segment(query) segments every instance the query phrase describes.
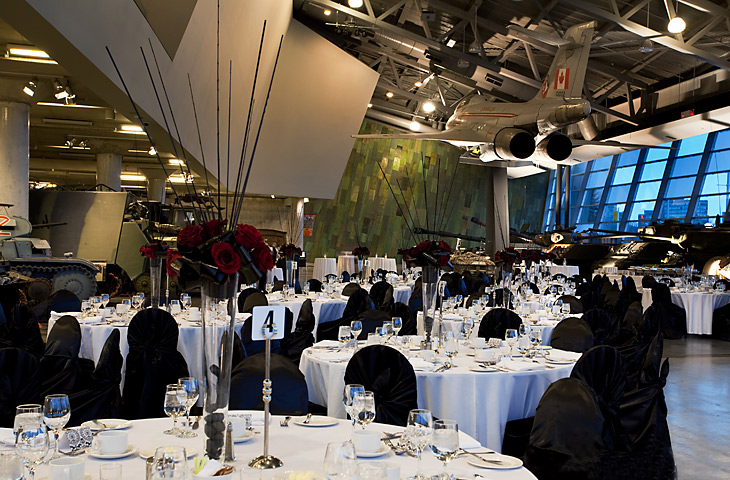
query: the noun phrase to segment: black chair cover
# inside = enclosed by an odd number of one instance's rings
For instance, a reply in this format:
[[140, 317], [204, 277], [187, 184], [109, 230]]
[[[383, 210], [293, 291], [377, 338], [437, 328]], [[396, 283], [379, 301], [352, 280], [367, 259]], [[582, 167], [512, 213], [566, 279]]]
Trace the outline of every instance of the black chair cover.
[[13, 427], [16, 406], [28, 403], [42, 403], [43, 399], [40, 395], [40, 373], [38, 360], [28, 351], [15, 348], [1, 348], [0, 353], [0, 427]]
[[303, 351], [314, 344], [314, 338], [313, 333], [316, 321], [313, 312], [312, 300], [308, 299], [301, 306], [294, 333], [289, 338], [285, 338], [282, 345], [282, 353], [294, 363], [298, 365]]
[[250, 287], [252, 288], [247, 288], [243, 290], [240, 294], [238, 298], [238, 303], [237, 307], [239, 312], [244, 312], [244, 305], [246, 301], [249, 296], [255, 293], [262, 293], [256, 288]]
[[394, 302], [393, 295], [393, 287], [388, 282], [380, 280], [371, 287], [369, 294], [376, 308], [380, 310], [388, 310]]
[[234, 333], [233, 345], [232, 356], [232, 365], [236, 365], [248, 356], [240, 336], [236, 333]]
[[81, 301], [73, 292], [61, 289], [55, 292], [49, 297], [48, 304], [48, 312], [53, 311], [61, 313], [72, 312], [77, 312], [81, 310]]
[[414, 289], [408, 301], [408, 306], [409, 314], [410, 318], [414, 320], [414, 323], [417, 316], [417, 311], [423, 311], [423, 299], [422, 292], [419, 288], [418, 292]]
[[594, 346], [594, 342], [593, 333], [590, 327], [582, 318], [576, 317], [570, 317], [559, 322], [552, 332], [550, 343], [551, 346], [558, 349], [581, 353], [585, 352]]
[[623, 318], [624, 314], [632, 303], [637, 302], [641, 305], [642, 295], [637, 291], [635, 283], [632, 277], [624, 277], [624, 285], [620, 292], [617, 303], [616, 312], [619, 318]]
[[597, 345], [604, 344], [617, 333], [618, 326], [618, 322], [615, 316], [612, 316], [604, 310], [599, 308], [594, 308], [584, 313], [582, 318], [590, 327], [594, 337], [594, 344]]
[[359, 290], [361, 290], [361, 288], [358, 283], [352, 282], [353, 283], [349, 283], [343, 288], [342, 293], [343, 296], [347, 296], [349, 297]]
[[375, 333], [377, 328], [382, 327], [384, 321], [390, 321], [392, 316], [388, 313], [381, 310], [367, 310], [361, 314], [358, 318], [362, 323], [363, 329], [358, 338], [362, 340], [366, 340], [369, 333]]
[[488, 306], [496, 307], [495, 306], [501, 307], [505, 306], [505, 298], [509, 298], [509, 302], [508, 309], [514, 309], [512, 299], [513, 299], [513, 295], [509, 290], [505, 288], [500, 289], [495, 289], [493, 293], [490, 297], [488, 301]]
[[282, 291], [284, 285], [287, 285], [287, 282], [283, 280], [281, 280], [275, 279], [274, 282], [273, 290], [271, 291]]
[[402, 320], [402, 328], [398, 335], [417, 335], [417, 327], [416, 323], [415, 318], [411, 317], [410, 312], [408, 306], [401, 302], [397, 302], [393, 304], [392, 313], [392, 317], [400, 317]]
[[327, 282], [332, 281], [337, 279], [337, 275], [335, 274], [328, 274], [324, 277]]
[[540, 480], [564, 479], [587, 480], [611, 478], [602, 466], [602, 460], [613, 448], [613, 439], [599, 406], [598, 399], [592, 389], [577, 379], [563, 378], [550, 385], [537, 406], [533, 427], [524, 460], [524, 466]]
[[317, 330], [317, 340], [337, 340], [339, 327], [343, 325], [349, 326], [352, 320], [356, 319], [365, 311], [374, 309], [373, 303], [366, 290], [359, 288], [356, 292], [351, 295], [347, 303], [342, 317], [338, 320], [319, 324]]
[[653, 276], [649, 275], [646, 275], [642, 277], [642, 287], [645, 288], [652, 288], [656, 285], [657, 281], [656, 280]]
[[81, 380], [78, 365], [78, 358], [81, 342], [81, 331], [78, 321], [72, 316], [67, 315], [58, 319], [49, 333], [44, 354], [39, 363], [41, 375], [41, 392], [43, 396], [50, 394], [70, 394], [76, 390]]
[[485, 314], [481, 321], [478, 332], [478, 336], [486, 339], [495, 338], [504, 339], [505, 335], [507, 329], [518, 329], [522, 323], [522, 319], [514, 312], [510, 310], [502, 308], [494, 308]]
[[320, 280], [316, 279], [310, 279], [308, 281], [310, 288], [310, 292], [321, 292], [322, 290], [322, 283]]
[[158, 417], [164, 416], [163, 405], [166, 385], [177, 382], [179, 378], [188, 376], [188, 365], [177, 349], [178, 339], [178, 326], [174, 318], [167, 311], [152, 308], [140, 311], [134, 316], [129, 325], [127, 337], [129, 348], [126, 360], [125, 382], [123, 396], [125, 418], [132, 419]]
[[725, 306], [715, 309], [713, 313], [712, 326], [712, 337], [721, 340], [730, 341], [730, 304], [725, 305]]
[[381, 345], [372, 345], [363, 348], [354, 354], [347, 366], [344, 379], [346, 384], [362, 384], [366, 390], [374, 392], [376, 412], [375, 422], [402, 426], [406, 426], [409, 411], [418, 408], [416, 375], [410, 363], [405, 356], [393, 348]]
[[687, 334], [687, 321], [685, 309], [673, 303], [671, 299], [671, 294], [668, 286], [662, 283], [658, 283], [652, 290], [652, 305], [647, 309], [647, 313], [652, 315], [659, 319], [663, 333], [665, 338], [674, 339], [684, 338]]
[[254, 292], [248, 295], [243, 304], [242, 313], [252, 313], [252, 309], [257, 306], [267, 306], [268, 302], [267, 298], [265, 294], [260, 292]]
[[579, 299], [574, 296], [570, 295], [561, 295], [558, 299], [570, 305], [570, 314], [580, 313], [584, 313], [583, 305]]
[[344, 271], [340, 274], [340, 281], [343, 283], [349, 282], [351, 278], [351, 277], [349, 273], [350, 272]]
[[6, 322], [0, 324], [0, 348], [19, 348], [27, 351], [39, 359], [43, 355], [45, 348], [41, 335], [39, 326], [36, 318], [29, 307], [24, 304], [18, 304], [12, 308], [8, 315], [6, 311]]
[[120, 331], [114, 328], [105, 342], [97, 364], [92, 376], [92, 386], [81, 391], [75, 392], [69, 397], [71, 408], [71, 419], [68, 426], [76, 426], [86, 421], [101, 418], [117, 418], [122, 415], [122, 399], [120, 391], [121, 374], [123, 362], [123, 358], [120, 352]]
[[[307, 413], [308, 405], [308, 392], [305, 378], [294, 363], [282, 355], [271, 354], [270, 378], [274, 386], [270, 406], [271, 413], [275, 415], [301, 415]], [[265, 354], [256, 354], [245, 359], [234, 367], [231, 378], [230, 408], [238, 410], [263, 410], [264, 406], [261, 393], [261, 386], [265, 377]]]
[[675, 286], [675, 282], [672, 279], [668, 277], [664, 277], [659, 280], [659, 284], [660, 283], [664, 284], [669, 287], [673, 287]]
[[[245, 350], [247, 357], [249, 357], [265, 351], [265, 340], [258, 340], [254, 341], [252, 338], [252, 322], [250, 317], [245, 322], [241, 330], [241, 338], [244, 350]], [[281, 344], [282, 340], [274, 339], [276, 340], [271, 340], [271, 353], [282, 354]], [[293, 320], [290, 316], [292, 315], [288, 308], [287, 309], [288, 314], [285, 318], [285, 330], [287, 322], [291, 330], [291, 323]], [[285, 335], [287, 335], [287, 331], [285, 331]]]

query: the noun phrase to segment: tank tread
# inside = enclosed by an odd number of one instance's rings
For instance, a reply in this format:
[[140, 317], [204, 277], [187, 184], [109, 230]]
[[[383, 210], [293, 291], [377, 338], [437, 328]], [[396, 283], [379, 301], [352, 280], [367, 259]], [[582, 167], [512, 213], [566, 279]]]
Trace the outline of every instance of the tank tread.
[[[16, 272], [29, 277], [43, 277], [53, 281], [57, 274], [63, 272], [75, 272], [86, 277], [89, 283], [89, 294], [84, 296], [83, 300], [96, 293], [97, 285], [95, 275], [82, 265], [70, 264], [29, 263], [20, 261], [11, 263], [8, 270]], [[73, 292], [78, 294], [79, 292]]]

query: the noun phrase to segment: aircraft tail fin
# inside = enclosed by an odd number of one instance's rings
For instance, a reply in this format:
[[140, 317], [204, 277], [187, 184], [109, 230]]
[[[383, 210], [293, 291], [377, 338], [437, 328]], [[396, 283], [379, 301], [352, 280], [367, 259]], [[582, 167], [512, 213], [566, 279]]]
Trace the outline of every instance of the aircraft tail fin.
[[560, 46], [540, 90], [532, 100], [534, 103], [550, 97], [581, 98], [591, 43], [596, 25], [595, 21], [585, 23], [576, 25], [569, 28], [564, 35], [564, 40], [570, 42]]

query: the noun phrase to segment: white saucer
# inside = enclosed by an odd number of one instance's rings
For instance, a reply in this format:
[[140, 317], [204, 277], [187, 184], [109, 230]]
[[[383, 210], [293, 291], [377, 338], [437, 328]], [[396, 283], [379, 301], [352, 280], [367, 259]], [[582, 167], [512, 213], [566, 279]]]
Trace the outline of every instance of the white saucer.
[[[91, 420], [82, 423], [81, 426], [90, 428], [92, 430], [120, 430], [128, 428], [132, 425], [131, 421], [123, 419], [97, 419], [101, 424], [95, 422]], [[100, 425], [103, 424], [104, 426]]]
[[247, 430], [242, 436], [238, 437], [233, 437], [233, 439], [234, 443], [244, 443], [250, 440], [255, 437], [255, 433], [253, 431]]
[[292, 423], [296, 425], [307, 427], [323, 427], [335, 425], [340, 422], [335, 418], [326, 416], [321, 416], [313, 415], [308, 423], [304, 423], [306, 416], [296, 417], [292, 419]]
[[373, 458], [382, 456], [388, 453], [390, 449], [385, 443], [381, 441], [380, 447], [377, 451], [373, 452], [356, 452], [357, 457], [362, 458]]
[[[489, 454], [485, 454], [483, 459], [468, 454], [466, 457], [469, 464], [480, 468], [505, 470], [518, 468], [522, 466], [523, 462], [519, 459], [515, 457], [494, 453]], [[499, 461], [499, 463], [493, 463], [489, 460]]]
[[91, 457], [101, 459], [117, 459], [126, 457], [136, 453], [138, 449], [133, 445], [129, 445], [126, 451], [122, 453], [112, 454], [104, 454], [99, 451], [92, 448], [87, 450], [87, 454]]

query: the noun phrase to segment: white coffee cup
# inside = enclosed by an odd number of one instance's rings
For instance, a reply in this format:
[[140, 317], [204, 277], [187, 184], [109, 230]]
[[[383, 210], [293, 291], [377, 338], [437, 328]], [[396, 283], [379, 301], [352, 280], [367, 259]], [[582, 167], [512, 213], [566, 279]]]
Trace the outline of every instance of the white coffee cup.
[[473, 339], [473, 344], [475, 348], [484, 348], [486, 345], [486, 339], [482, 337], [477, 337]]
[[498, 349], [490, 348], [475, 349], [475, 359], [479, 361], [486, 362], [491, 362], [495, 361], [498, 353]]
[[246, 434], [247, 428], [251, 426], [252, 418], [251, 420], [251, 415], [245, 415], [237, 416], [229, 415], [228, 420], [231, 422], [233, 435], [234, 438], [243, 438]]
[[85, 461], [83, 458], [67, 457], [63, 457], [49, 461], [49, 476], [50, 480], [83, 480], [85, 472]]
[[128, 445], [128, 434], [124, 431], [101, 431], [96, 436], [93, 443], [93, 448], [106, 455], [121, 454], [127, 451]]
[[373, 453], [379, 451], [381, 444], [380, 433], [366, 430], [355, 430], [352, 435], [352, 441], [355, 447], [356, 452], [365, 453]]

